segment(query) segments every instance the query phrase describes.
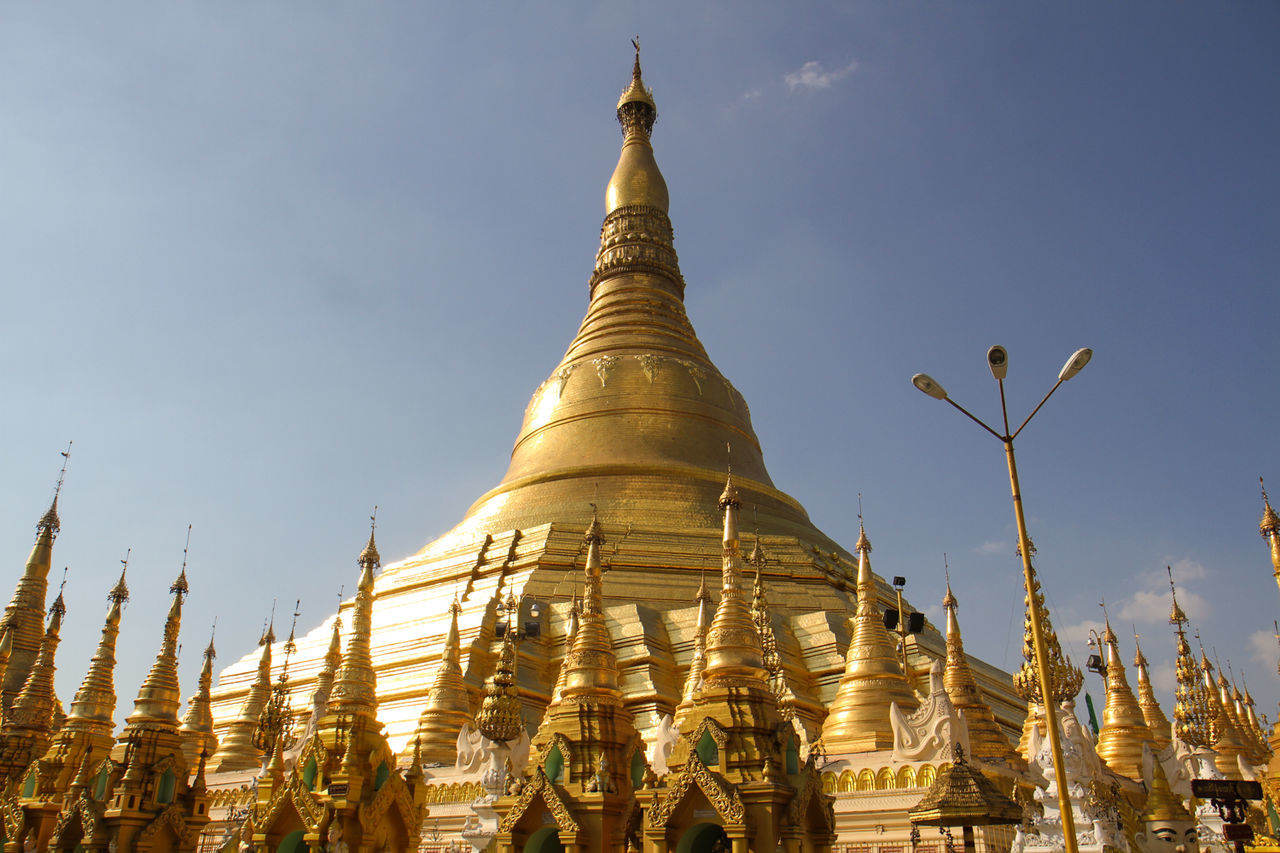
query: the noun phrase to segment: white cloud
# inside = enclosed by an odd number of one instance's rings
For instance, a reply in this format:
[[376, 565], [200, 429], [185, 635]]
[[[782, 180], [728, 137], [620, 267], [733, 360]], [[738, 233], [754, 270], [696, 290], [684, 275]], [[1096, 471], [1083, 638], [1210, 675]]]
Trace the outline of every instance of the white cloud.
[[1009, 543], [1002, 541], [989, 541], [983, 543], [975, 548], [974, 553], [982, 555], [993, 555], [1005, 553], [1013, 553], [1013, 548]]
[[799, 70], [790, 72], [784, 75], [784, 80], [792, 92], [798, 89], [828, 89], [836, 82], [851, 74], [857, 67], [857, 61], [851, 61], [848, 65], [841, 68], [829, 71], [825, 70], [819, 61], [808, 61]]
[[743, 93], [741, 97], [741, 101], [752, 101], [760, 98], [763, 93], [761, 89], [753, 89]]
[[1172, 694], [1176, 687], [1176, 673], [1172, 663], [1161, 663], [1150, 667], [1148, 672], [1153, 688], [1157, 694], [1164, 695]]
[[1277, 644], [1277, 639], [1273, 631], [1263, 630], [1258, 630], [1250, 633], [1248, 647], [1251, 653], [1251, 660], [1263, 666], [1265, 670], [1273, 675], [1277, 674], [1277, 658], [1280, 654], [1280, 648]]
[[[1088, 648], [1087, 644], [1090, 638], [1090, 630], [1096, 631], [1101, 636], [1105, 626], [1102, 621], [1091, 619], [1086, 619], [1079, 622], [1065, 626], [1057, 630], [1060, 642], [1064, 647], [1064, 651], [1071, 655], [1071, 648], [1086, 648], [1085, 656], [1096, 651]], [[1082, 665], [1084, 661], [1073, 661], [1078, 665]]]

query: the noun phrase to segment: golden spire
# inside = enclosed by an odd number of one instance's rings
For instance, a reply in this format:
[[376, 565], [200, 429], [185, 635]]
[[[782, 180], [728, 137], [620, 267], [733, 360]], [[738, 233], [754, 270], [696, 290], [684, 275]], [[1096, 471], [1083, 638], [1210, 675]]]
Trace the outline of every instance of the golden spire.
[[109, 750], [114, 727], [113, 718], [117, 699], [114, 689], [115, 652], [122, 612], [122, 605], [129, 599], [126, 578], [128, 560], [127, 556], [122, 562], [122, 569], [119, 579], [109, 592], [110, 605], [101, 634], [101, 638], [88, 670], [71, 704], [66, 726], [71, 731], [81, 731], [94, 736], [98, 746]]
[[1113, 771], [1136, 781], [1142, 779], [1143, 748], [1145, 744], [1156, 745], [1138, 701], [1128, 683], [1118, 647], [1118, 642], [1107, 618], [1103, 635], [1107, 658], [1105, 673], [1106, 685], [1106, 702], [1096, 747], [1098, 755]]
[[340, 616], [335, 616], [333, 624], [330, 643], [323, 660], [324, 661], [316, 679], [316, 688], [312, 695], [312, 711], [308, 729], [313, 731], [325, 713], [336, 673], [342, 661], [341, 644], [341, 632], [342, 624]]
[[622, 153], [606, 191], [606, 214], [631, 206], [644, 206], [667, 214], [669, 202], [667, 186], [654, 158], [650, 138], [657, 112], [652, 93], [642, 82], [638, 43], [633, 42], [636, 46], [635, 60], [631, 83], [618, 100], [617, 113], [624, 137]]
[[561, 700], [568, 673], [567, 663], [569, 651], [571, 650], [580, 625], [581, 617], [581, 610], [575, 584], [568, 615], [565, 642], [565, 654], [557, 673], [557, 678], [553, 688], [548, 708]]
[[328, 714], [375, 716], [377, 707], [376, 682], [371, 655], [371, 622], [374, 587], [374, 573], [381, 563], [375, 542], [376, 506], [369, 539], [358, 560], [361, 569], [348, 644], [334, 682], [327, 708]]
[[1268, 541], [1273, 569], [1273, 575], [1278, 585], [1280, 585], [1280, 517], [1270, 504], [1263, 479], [1259, 478], [1264, 504], [1264, 511], [1259, 524], [1260, 534]]
[[674, 721], [678, 728], [683, 728], [689, 711], [693, 708], [696, 697], [702, 686], [706, 663], [706, 640], [711, 618], [711, 597], [707, 588], [704, 571], [695, 598], [697, 605], [697, 618], [695, 627], [693, 652], [683, 688], [681, 700], [677, 706]]
[[762, 574], [766, 561], [757, 532], [749, 561], [754, 571], [750, 612], [761, 644], [763, 663], [768, 676], [770, 686], [778, 702], [779, 710], [784, 719], [791, 720], [796, 716], [796, 697], [787, 680], [784, 664], [778, 650], [778, 643], [773, 627], [763, 583]]
[[58, 502], [70, 453], [70, 445], [63, 455], [63, 462], [51, 504], [37, 524], [37, 536], [11, 600], [0, 617], [0, 632], [9, 631], [11, 647], [0, 684], [0, 708], [7, 712], [28, 678], [42, 641], [45, 607], [53, 543], [60, 530]]
[[464, 680], [461, 664], [461, 647], [458, 623], [461, 607], [456, 596], [450, 604], [450, 622], [439, 667], [427, 695], [427, 703], [419, 718], [416, 731], [413, 738], [415, 762], [450, 763], [455, 759], [458, 734], [464, 724], [471, 719], [470, 695]]
[[55, 656], [60, 639], [60, 629], [66, 610], [61, 590], [50, 608], [47, 627], [29, 677], [14, 701], [11, 713], [6, 717], [4, 729], [9, 730], [10, 724], [17, 728], [48, 732], [56, 699], [54, 693]]
[[[1041, 623], [1049, 658], [1050, 695], [1059, 703], [1073, 700], [1083, 685], [1083, 675], [1080, 669], [1072, 664], [1069, 657], [1064, 654], [1049, 617], [1044, 595], [1037, 574], [1034, 578], [1034, 593], [1041, 616]], [[1015, 689], [1022, 698], [1038, 705], [1042, 696], [1035, 661], [1034, 642], [1032, 638], [1030, 616], [1031, 592], [1023, 598], [1027, 608], [1024, 615], [1023, 664], [1013, 677]]]
[[968, 728], [971, 755], [987, 761], [1001, 761], [1016, 758], [1016, 752], [996, 721], [992, 710], [984, 700], [974, 677], [965, 651], [957, 614], [958, 603], [951, 589], [948, 576], [943, 604], [946, 615], [946, 657], [943, 675], [943, 684], [953, 705], [962, 712]]
[[210, 698], [214, 660], [216, 656], [213, 633], [211, 629], [210, 641], [203, 654], [203, 661], [196, 694], [191, 697], [180, 730], [183, 736], [183, 749], [189, 766], [194, 766], [202, 755], [208, 756], [216, 752], [218, 740], [214, 732], [214, 720], [212, 715]]
[[280, 674], [269, 696], [253, 733], [253, 745], [265, 754], [289, 750], [297, 743], [297, 736], [295, 732], [288, 673], [290, 658], [296, 650], [295, 637], [300, 600], [295, 603], [291, 629], [283, 648], [284, 658]]
[[126, 720], [125, 731], [142, 728], [154, 729], [158, 725], [176, 730], [179, 724], [177, 712], [181, 702], [177, 672], [177, 650], [183, 600], [188, 592], [188, 583], [185, 575], [186, 553], [184, 548], [183, 570], [170, 588], [173, 599], [165, 623], [161, 649], [135, 699], [135, 710]]
[[766, 683], [767, 673], [764, 667], [759, 637], [741, 588], [741, 555], [738, 548], [737, 514], [741, 504], [738, 491], [729, 474], [719, 502], [723, 514], [722, 591], [707, 637], [706, 667], [703, 676], [704, 683], [733, 682], [749, 679]]
[[251, 684], [239, 714], [231, 723], [220, 740], [218, 748], [210, 760], [211, 772], [215, 773], [259, 768], [264, 755], [253, 745], [253, 736], [271, 690], [272, 645], [275, 638], [272, 620], [265, 628], [259, 641], [260, 653], [255, 679]]
[[593, 517], [584, 537], [587, 547], [587, 555], [584, 568], [584, 592], [579, 627], [563, 666], [567, 671], [562, 697], [568, 701], [587, 701], [617, 703], [621, 702], [616, 659], [611, 638], [603, 614], [602, 568], [600, 550], [605, 541], [597, 518]]
[[476, 717], [476, 728], [492, 741], [505, 742], [517, 738], [524, 727], [523, 718], [523, 708], [515, 683], [515, 670], [516, 660], [515, 639], [518, 604], [513, 595], [508, 600], [507, 611], [511, 616], [503, 641], [495, 671], [485, 685], [485, 694]]
[[1177, 642], [1175, 669], [1177, 681], [1173, 726], [1173, 735], [1191, 747], [1206, 747], [1212, 745], [1211, 726], [1211, 700], [1185, 635], [1186, 616], [1178, 604], [1176, 597], [1176, 589], [1171, 574], [1171, 567], [1167, 567], [1171, 587], [1172, 601], [1170, 623], [1174, 625]]
[[1214, 668], [1201, 648], [1201, 667], [1207, 692], [1211, 696], [1212, 714], [1212, 746], [1216, 753], [1215, 762], [1220, 772], [1229, 779], [1241, 779], [1237, 761], [1238, 757], [1245, 756], [1246, 745], [1231, 718], [1229, 707], [1230, 702], [1225, 677], [1220, 674], [1216, 686], [1213, 674]]
[[896, 703], [905, 713], [915, 709], [918, 703], [901, 670], [893, 641], [883, 623], [879, 605], [877, 581], [870, 564], [871, 545], [859, 516], [860, 533], [856, 547], [859, 557], [857, 584], [858, 603], [853, 622], [853, 632], [846, 656], [845, 668], [827, 718], [823, 725], [821, 737], [828, 754], [872, 751], [892, 748], [894, 739], [890, 718], [890, 705]]
[[1138, 636], [1135, 630], [1135, 654], [1134, 665], [1137, 673], [1138, 693], [1138, 700], [1144, 719], [1152, 735], [1157, 752], [1169, 744], [1171, 736], [1171, 727], [1156, 698], [1148, 673], [1148, 662], [1141, 649]]
[[1246, 682], [1243, 694], [1243, 712], [1253, 739], [1258, 744], [1259, 754], [1263, 760], [1255, 763], [1261, 763], [1271, 757], [1272, 753], [1267, 736], [1254, 709], [1254, 701], [1249, 692]]

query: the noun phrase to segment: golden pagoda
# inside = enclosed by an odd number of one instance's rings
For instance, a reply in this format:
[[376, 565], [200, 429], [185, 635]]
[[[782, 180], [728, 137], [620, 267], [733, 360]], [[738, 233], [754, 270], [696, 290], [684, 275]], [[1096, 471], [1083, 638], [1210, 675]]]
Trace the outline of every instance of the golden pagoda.
[[456, 598], [450, 605], [450, 627], [446, 639], [443, 658], [428, 693], [426, 706], [423, 710], [412, 742], [418, 753], [418, 762], [450, 764], [456, 757], [456, 746], [459, 730], [472, 718], [470, 694], [463, 677], [458, 619], [461, 608]]
[[1136, 781], [1142, 781], [1143, 757], [1144, 747], [1155, 747], [1155, 742], [1138, 700], [1129, 685], [1119, 651], [1117, 638], [1107, 618], [1103, 635], [1107, 655], [1105, 668], [1106, 698], [1102, 725], [1098, 733], [1096, 749], [1099, 757], [1115, 772]]
[[971, 756], [987, 762], [1005, 762], [1016, 765], [1019, 760], [1010, 740], [998, 724], [990, 707], [983, 699], [966, 655], [957, 615], [958, 602], [952, 591], [948, 577], [943, 604], [946, 615], [946, 657], [943, 675], [944, 687], [953, 705], [962, 712], [968, 729]]
[[[114, 684], [115, 651], [124, 602], [129, 598], [126, 582], [127, 560], [120, 577], [109, 593], [110, 604], [100, 640], [87, 672], [71, 704], [70, 712], [39, 763], [31, 768], [37, 778], [31, 794], [20, 801], [21, 819], [39, 850], [56, 836], [61, 841], [67, 840], [68, 828], [62, 816], [88, 788], [88, 778], [91, 771], [97, 780], [104, 765], [110, 767], [109, 755], [115, 743], [113, 720], [116, 703]], [[94, 802], [93, 813], [99, 816], [106, 783], [85, 793]], [[85, 777], [80, 784], [75, 783], [81, 776]]]
[[[1245, 752], [1246, 746], [1232, 721], [1224, 699], [1221, 687], [1215, 685], [1214, 667], [1201, 647], [1200, 671], [1208, 701], [1211, 745], [1216, 754], [1215, 761], [1217, 768], [1227, 779], [1242, 779], [1237, 761]], [[1222, 687], [1226, 682], [1222, 678]]]
[[105, 807], [100, 818], [104, 840], [119, 850], [165, 849], [181, 853], [194, 853], [201, 829], [209, 820], [204, 778], [205, 762], [202, 756], [194, 769], [188, 765], [183, 750], [183, 739], [177, 714], [181, 701], [177, 672], [177, 653], [183, 601], [189, 590], [185, 567], [170, 588], [173, 599], [164, 624], [162, 646], [134, 701], [134, 712], [130, 714], [111, 754], [112, 768], [123, 768], [123, 774], [109, 773], [104, 791]]
[[[601, 580], [622, 706], [643, 738], [675, 723], [679, 734], [668, 766], [689, 785], [703, 785], [696, 770], [703, 735], [728, 738], [717, 753], [742, 783], [778, 793], [784, 776], [803, 788], [809, 778], [785, 752], [818, 735], [824, 711], [836, 703], [852, 746], [873, 750], [892, 745], [889, 702], [910, 711], [917, 703], [878, 616], [894, 593], [872, 572], [866, 550], [857, 558], [814, 527], [800, 503], [773, 485], [744, 398], [711, 361], [687, 317], [665, 181], [655, 160], [652, 136], [658, 109], [637, 61], [617, 107], [623, 146], [605, 193], [605, 215], [588, 287], [586, 313], [564, 356], [531, 396], [502, 481], [477, 499], [455, 527], [408, 558], [388, 565], [338, 611], [349, 624], [369, 606], [377, 609], [361, 661], [342, 660], [342, 670], [368, 668], [359, 709], [334, 710], [351, 699], [340, 671], [315, 733], [327, 755], [337, 748], [338, 718], [376, 719], [399, 756], [449, 764], [449, 735], [474, 708], [476, 730], [498, 744], [518, 741], [535, 720], [552, 726], [552, 709], [569, 701], [572, 656], [586, 624], [567, 596], [581, 570], [582, 533], [596, 517], [608, 522], [611, 540], [599, 559], [610, 568]], [[209, 765], [229, 778], [263, 766], [276, 797], [292, 778], [287, 755], [279, 761], [245, 747], [270, 686], [271, 639], [221, 672], [211, 698], [219, 749]], [[319, 693], [331, 637], [329, 621], [297, 640], [295, 698]], [[746, 590], [736, 528], [740, 506], [753, 506], [762, 553], [759, 597]], [[984, 665], [979, 673], [998, 724], [1015, 729], [1022, 719], [1006, 675]], [[541, 602], [538, 635], [518, 642], [497, 626], [520, 601]], [[918, 674], [946, 653], [943, 637], [931, 626], [908, 648], [908, 666]], [[717, 603], [698, 596], [700, 568], [720, 557], [722, 594]], [[317, 786], [334, 779], [313, 739], [306, 740], [296, 762], [315, 760]], [[862, 648], [876, 650], [875, 682], [891, 694], [860, 685]], [[825, 810], [806, 793], [809, 817], [789, 819], [797, 827]], [[855, 730], [864, 718], [879, 720], [870, 738]], [[777, 651], [782, 669], [766, 666], [765, 651]], [[727, 445], [733, 474], [724, 491]]]
[[45, 602], [54, 540], [60, 531], [60, 522], [57, 509], [58, 497], [56, 492], [52, 504], [37, 523], [37, 536], [16, 589], [0, 620], [0, 634], [5, 635], [3, 677], [0, 681], [0, 710], [7, 714], [29, 676], [40, 648], [44, 632]]
[[601, 549], [605, 541], [598, 519], [593, 518], [585, 534], [587, 553], [584, 570], [585, 583], [579, 623], [572, 644], [562, 665], [564, 680], [561, 698], [550, 705], [532, 744], [537, 764], [532, 781], [497, 807], [504, 813], [496, 839], [499, 853], [525, 850], [528, 839], [543, 829], [542, 813], [562, 804], [568, 813], [556, 823], [561, 842], [577, 849], [620, 850], [640, 839], [634, 791], [640, 784], [645, 770], [644, 745], [623, 702], [611, 637], [604, 617]]
[[[0, 779], [8, 783], [24, 773], [35, 759], [41, 757], [49, 746], [56, 698], [54, 690], [55, 657], [60, 638], [61, 625], [66, 610], [61, 591], [49, 610], [48, 623], [26, 680], [0, 725]], [[23, 785], [24, 796], [32, 796], [36, 793], [37, 777], [34, 769], [26, 773]]]
[[[553, 599], [567, 590], [593, 501], [602, 517], [624, 525], [612, 544], [609, 600], [625, 610], [630, 638], [617, 661], [630, 708], [642, 733], [654, 731], [661, 717], [675, 712], [689, 666], [699, 569], [721, 549], [715, 535], [727, 443], [732, 447], [733, 480], [744, 504], [754, 508], [762, 546], [768, 548], [768, 606], [779, 649], [806, 649], [787, 671], [798, 709], [828, 706], [844, 669], [850, 627], [841, 615], [855, 610], [855, 562], [850, 553], [813, 526], [800, 503], [773, 486], [743, 397], [709, 359], [684, 310], [684, 282], [673, 244], [667, 188], [653, 151], [654, 98], [642, 80], [633, 80], [617, 106], [624, 137], [618, 164], [606, 187], [606, 205], [585, 318], [565, 354], [531, 398], [503, 481], [476, 501], [457, 526], [410, 558], [389, 564], [375, 581], [379, 621], [373, 642], [381, 717], [396, 748], [407, 751], [443, 655], [451, 601], [456, 591], [474, 637], [492, 636], [495, 614], [479, 610], [496, 595]], [[518, 652], [519, 693], [529, 720], [540, 720], [550, 699], [569, 620], [566, 609], [548, 607], [541, 642], [522, 644]], [[243, 711], [252, 707], [258, 655], [234, 663], [220, 673], [212, 700], [222, 754]], [[296, 693], [309, 696], [328, 646], [328, 630], [316, 630], [298, 639]], [[474, 698], [500, 649], [464, 649], [460, 666]], [[873, 575], [865, 583], [870, 598], [887, 602], [893, 593]], [[823, 622], [808, 617], [813, 613], [833, 614]]]
[[870, 563], [871, 544], [860, 520], [860, 534], [855, 547], [859, 557], [857, 581], [858, 603], [854, 619], [853, 635], [846, 656], [846, 667], [822, 730], [822, 741], [828, 754], [875, 751], [892, 748], [894, 742], [889, 709], [894, 702], [903, 710], [909, 712], [917, 707], [918, 701], [909, 686], [900, 666], [894, 643], [883, 622], [878, 600], [876, 582]]
[[191, 698], [180, 729], [183, 735], [183, 750], [189, 765], [194, 766], [203, 754], [206, 759], [216, 752], [218, 743], [213, 728], [213, 719], [210, 707], [210, 697], [213, 661], [217, 657], [212, 634], [209, 643], [203, 653], [203, 663], [199, 678], [197, 691]]
[[1148, 670], [1149, 664], [1142, 651], [1137, 634], [1135, 634], [1135, 655], [1134, 664], [1137, 675], [1138, 691], [1138, 703], [1157, 750], [1162, 749], [1170, 743], [1172, 732], [1172, 727], [1155, 696], [1154, 689], [1151, 683]]
[[209, 772], [214, 773], [255, 769], [261, 766], [264, 755], [254, 744], [254, 734], [271, 692], [271, 669], [272, 647], [275, 638], [272, 621], [265, 629], [259, 641], [259, 652], [255, 678], [236, 716], [216, 735], [219, 747], [209, 760]]

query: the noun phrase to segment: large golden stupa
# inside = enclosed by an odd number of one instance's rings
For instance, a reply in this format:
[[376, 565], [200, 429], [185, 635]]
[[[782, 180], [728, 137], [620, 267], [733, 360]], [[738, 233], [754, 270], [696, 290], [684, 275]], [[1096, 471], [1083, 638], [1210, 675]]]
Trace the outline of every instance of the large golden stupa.
[[[683, 279], [674, 247], [667, 186], [654, 157], [650, 136], [658, 111], [636, 60], [632, 81], [616, 107], [624, 138], [618, 164], [607, 184], [605, 211], [584, 320], [563, 357], [531, 397], [502, 482], [476, 500], [456, 527], [412, 556], [387, 566], [376, 580], [372, 639], [380, 717], [393, 744], [402, 749], [414, 732], [451, 628], [451, 603], [458, 598], [462, 669], [474, 708], [497, 655], [498, 604], [512, 594], [526, 597], [521, 620], [539, 622], [540, 636], [522, 641], [518, 654], [518, 684], [528, 726], [536, 726], [553, 690], [584, 553], [582, 533], [594, 516], [612, 532], [604, 560], [604, 598], [626, 703], [642, 733], [652, 731], [661, 715], [674, 713], [693, 651], [697, 612], [695, 595], [705, 570], [716, 571], [721, 560], [721, 512], [717, 504], [729, 469], [740, 493], [746, 532], [760, 543], [774, 629], [800, 722], [814, 739], [842, 675], [856, 601], [856, 559], [813, 525], [801, 503], [773, 485], [745, 399], [708, 357], [685, 311]], [[289, 672], [297, 713], [305, 713], [334, 633], [332, 618], [298, 641]], [[264, 657], [256, 651], [223, 670], [212, 699], [218, 734], [224, 735], [241, 712]], [[974, 660], [975, 673], [997, 716], [1016, 730], [1026, 709], [1011, 692], [1008, 675]], [[925, 681], [930, 659], [945, 658], [944, 639], [932, 627], [909, 643], [914, 673]], [[880, 598], [891, 601], [892, 591], [876, 577]], [[343, 632], [349, 630], [348, 601], [342, 609]]]

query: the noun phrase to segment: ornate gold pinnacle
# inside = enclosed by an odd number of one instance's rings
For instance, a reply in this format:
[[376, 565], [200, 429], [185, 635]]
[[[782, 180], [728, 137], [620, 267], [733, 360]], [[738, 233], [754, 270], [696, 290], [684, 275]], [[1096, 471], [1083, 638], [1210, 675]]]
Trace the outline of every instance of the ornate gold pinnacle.
[[1171, 568], [1168, 568], [1172, 597], [1170, 621], [1175, 627], [1177, 655], [1175, 665], [1177, 684], [1175, 691], [1175, 701], [1173, 727], [1174, 737], [1193, 747], [1212, 746], [1212, 706], [1210, 697], [1185, 635], [1186, 616], [1178, 604], [1176, 597], [1176, 588], [1171, 576]]
[[470, 695], [463, 677], [458, 619], [461, 612], [461, 606], [456, 598], [450, 603], [450, 622], [440, 664], [428, 693], [426, 706], [420, 715], [413, 741], [417, 762], [450, 763], [456, 756], [456, 746], [459, 730], [471, 719], [470, 706]]
[[895, 646], [882, 620], [876, 579], [870, 564], [871, 544], [860, 519], [860, 533], [857, 545], [859, 564], [857, 580], [858, 605], [853, 622], [853, 633], [846, 655], [844, 672], [822, 730], [822, 741], [829, 754], [872, 751], [891, 748], [894, 742], [889, 709], [894, 702], [904, 711], [914, 710], [918, 703], [901, 670]]
[[[504, 742], [517, 738], [524, 726], [521, 703], [515, 683], [515, 622], [514, 617], [504, 636], [498, 662], [493, 674], [487, 682], [480, 709], [476, 716], [476, 726], [483, 735], [493, 741]], [[510, 610], [515, 611], [514, 598]]]
[[376, 681], [371, 654], [371, 633], [375, 570], [381, 565], [375, 542], [373, 524], [368, 542], [359, 558], [360, 574], [352, 619], [352, 627], [345, 653], [335, 679], [327, 708], [328, 714], [375, 717], [377, 708]]
[[1015, 758], [1016, 754], [1009, 741], [1000, 728], [990, 707], [983, 699], [965, 652], [957, 614], [958, 603], [952, 591], [948, 579], [943, 604], [946, 614], [946, 657], [943, 675], [943, 683], [952, 704], [962, 712], [968, 728], [971, 753], [975, 757], [990, 761], [1002, 761]]
[[1152, 735], [1157, 750], [1163, 749], [1170, 742], [1172, 731], [1170, 723], [1157, 700], [1149, 677], [1148, 662], [1144, 656], [1135, 632], [1135, 654], [1134, 665], [1137, 673], [1138, 693], [1138, 701], [1145, 721]]
[[1107, 656], [1106, 673], [1106, 703], [1097, 743], [1098, 756], [1114, 771], [1136, 781], [1142, 779], [1142, 760], [1144, 745], [1154, 746], [1155, 742], [1138, 701], [1129, 685], [1119, 651], [1117, 638], [1107, 620], [1103, 636]]

